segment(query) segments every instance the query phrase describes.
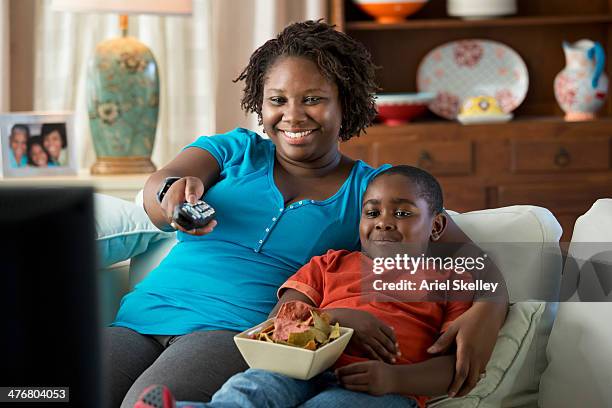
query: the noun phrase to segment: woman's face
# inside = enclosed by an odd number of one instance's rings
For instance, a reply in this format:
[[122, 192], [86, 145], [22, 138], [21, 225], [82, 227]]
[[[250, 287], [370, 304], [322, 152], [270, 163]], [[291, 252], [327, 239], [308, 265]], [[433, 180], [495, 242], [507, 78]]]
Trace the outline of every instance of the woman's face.
[[315, 63], [308, 59], [300, 57], [283, 57], [268, 69], [264, 84], [262, 114], [264, 129], [276, 146], [277, 154], [287, 161], [302, 164], [310, 163], [316, 165], [330, 155], [336, 156], [338, 149], [338, 139], [342, 118], [342, 113], [337, 86], [322, 75]]
[[43, 149], [41, 145], [37, 144], [33, 144], [31, 147], [30, 154], [32, 162], [38, 167], [46, 167], [48, 164], [48, 158], [47, 154]]
[[54, 159], [58, 159], [62, 148], [62, 139], [60, 134], [56, 129], [44, 136], [43, 140], [43, 144], [46, 150], [48, 151], [50, 156]]
[[12, 134], [11, 140], [10, 144], [15, 156], [20, 156], [25, 155], [27, 148], [27, 135], [22, 131], [18, 130], [14, 130]]

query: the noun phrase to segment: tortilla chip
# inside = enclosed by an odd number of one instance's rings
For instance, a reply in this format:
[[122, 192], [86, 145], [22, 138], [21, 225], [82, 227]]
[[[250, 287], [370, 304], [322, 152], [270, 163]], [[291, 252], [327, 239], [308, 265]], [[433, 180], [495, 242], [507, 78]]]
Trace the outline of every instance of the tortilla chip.
[[324, 313], [321, 315], [315, 311], [311, 309], [311, 313], [314, 324], [314, 327], [322, 332], [325, 336], [327, 338], [331, 330], [331, 327], [329, 323], [329, 319], [325, 320], [324, 316], [329, 316]]
[[312, 350], [312, 351], [316, 350], [317, 346], [315, 340], [310, 340], [303, 348], [305, 349]]
[[315, 340], [320, 344], [324, 342], [328, 339], [329, 336], [322, 331], [318, 329], [315, 327], [311, 328], [310, 330], [313, 332]]
[[329, 339], [330, 341], [336, 339], [340, 337], [340, 327], [338, 322], [336, 322], [336, 323], [333, 327], [332, 325], [331, 331], [329, 335]]
[[329, 325], [331, 319], [329, 315], [316, 309], [305, 303], [300, 301], [290, 301], [282, 305], [273, 323], [263, 329], [259, 332], [250, 336], [253, 339], [304, 348], [310, 350], [315, 350], [339, 337], [340, 334], [338, 322], [333, 326]]
[[288, 343], [299, 347], [303, 347], [309, 343], [310, 341], [314, 341], [315, 335], [313, 331], [309, 329], [309, 330], [299, 333], [291, 333], [288, 339]]

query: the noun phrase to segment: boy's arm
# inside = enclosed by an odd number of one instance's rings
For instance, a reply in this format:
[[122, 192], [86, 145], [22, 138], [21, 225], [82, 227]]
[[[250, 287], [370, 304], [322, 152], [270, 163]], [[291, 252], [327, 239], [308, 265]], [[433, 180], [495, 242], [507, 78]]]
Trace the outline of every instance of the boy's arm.
[[270, 318], [275, 317], [278, 311], [283, 304], [289, 301], [299, 300], [314, 307], [317, 307], [309, 297], [302, 293], [294, 289], [289, 288], [285, 288], [282, 295], [277, 303], [270, 313], [268, 317]]
[[435, 357], [419, 363], [402, 365], [392, 365], [373, 360], [355, 363], [337, 369], [336, 374], [341, 384], [346, 388], [350, 390], [369, 393], [377, 396], [391, 393], [430, 396], [445, 395], [453, 379], [455, 363], [455, 355]]
[[419, 363], [403, 365], [395, 365], [391, 367], [394, 369], [394, 377], [395, 381], [393, 381], [394, 393], [430, 396], [437, 396], [446, 394], [454, 376], [455, 366], [455, 355], [446, 355], [444, 356], [436, 357]]

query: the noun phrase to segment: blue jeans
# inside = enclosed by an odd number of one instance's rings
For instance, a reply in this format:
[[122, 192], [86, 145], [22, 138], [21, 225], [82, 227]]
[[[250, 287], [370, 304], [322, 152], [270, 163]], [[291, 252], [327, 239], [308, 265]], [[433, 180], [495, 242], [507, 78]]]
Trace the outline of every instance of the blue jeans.
[[341, 406], [376, 408], [418, 408], [417, 402], [409, 398], [394, 394], [377, 397], [364, 393], [347, 390], [339, 385], [334, 374], [330, 372], [325, 372], [307, 381], [297, 380], [277, 373], [256, 369], [250, 369], [245, 372], [232, 376], [213, 396], [209, 403], [201, 403], [179, 402], [176, 408], [253, 408], [268, 407], [273, 408], [280, 407], [327, 408]]

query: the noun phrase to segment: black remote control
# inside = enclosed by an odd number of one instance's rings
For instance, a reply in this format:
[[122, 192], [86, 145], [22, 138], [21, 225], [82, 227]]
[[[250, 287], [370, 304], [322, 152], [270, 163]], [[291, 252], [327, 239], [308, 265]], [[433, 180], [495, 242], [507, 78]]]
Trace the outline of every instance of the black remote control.
[[215, 218], [215, 210], [204, 201], [200, 200], [193, 204], [186, 202], [181, 205], [176, 206], [173, 213], [173, 221], [187, 230], [191, 230], [204, 227], [210, 221]]

